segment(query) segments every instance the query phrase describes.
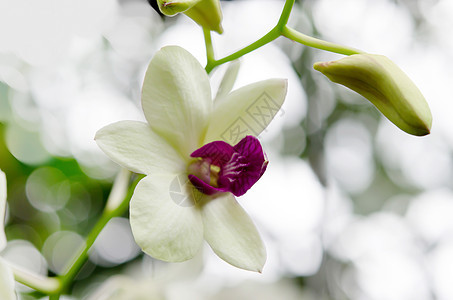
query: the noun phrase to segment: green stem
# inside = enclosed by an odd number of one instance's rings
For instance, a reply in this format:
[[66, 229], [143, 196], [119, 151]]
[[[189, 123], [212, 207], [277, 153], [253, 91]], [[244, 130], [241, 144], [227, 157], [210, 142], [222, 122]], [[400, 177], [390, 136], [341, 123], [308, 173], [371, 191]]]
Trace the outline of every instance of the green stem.
[[295, 30], [285, 25], [282, 30], [281, 35], [286, 37], [292, 40], [307, 46], [327, 51], [341, 54], [346, 55], [350, 55], [364, 53], [363, 51], [349, 47], [340, 45], [322, 40], [306, 35]]
[[211, 32], [210, 30], [204, 27], [203, 28], [204, 37], [206, 49], [207, 64], [208, 64], [213, 61], [215, 61], [215, 57], [213, 47], [212, 45]]
[[227, 62], [232, 61], [241, 57], [244, 55], [249, 53], [269, 43], [274, 40], [280, 36], [280, 32], [275, 28], [274, 28], [262, 37], [256, 41], [240, 50], [233, 53], [221, 59], [217, 60], [208, 61], [208, 63], [205, 68], [207, 73], [211, 73], [212, 69], [218, 66]]
[[123, 168], [118, 174], [114, 182], [108, 198], [106, 205], [104, 209], [105, 213], [109, 213], [119, 207], [124, 200], [128, 190], [129, 186], [129, 182], [131, 174], [129, 171]]
[[62, 281], [58, 278], [51, 278], [30, 272], [30, 271], [18, 266], [11, 264], [10, 266], [14, 274], [15, 280], [32, 288], [47, 294], [54, 294], [59, 292], [62, 286]]
[[[211, 60], [208, 56], [207, 63], [205, 69], [208, 74], [216, 67], [227, 62], [232, 61], [241, 57], [271, 42], [276, 39], [281, 35], [281, 31], [288, 21], [295, 0], [286, 0], [285, 4], [278, 22], [277, 25], [262, 37], [256, 41], [241, 49], [219, 60], [215, 60], [213, 56]], [[206, 40], [206, 33], [205, 35], [205, 42]]]
[[123, 169], [118, 175], [113, 185], [104, 210], [103, 214], [87, 237], [85, 244], [81, 249], [70, 266], [69, 270], [64, 275], [57, 277], [47, 277], [35, 274], [16, 266], [11, 265], [15, 278], [19, 282], [41, 292], [45, 293], [49, 295], [49, 300], [59, 300], [61, 295], [68, 291], [74, 279], [88, 258], [89, 251], [100, 233], [107, 223], [113, 218], [122, 215], [127, 209], [134, 190], [138, 182], [144, 176], [139, 176], [130, 186], [129, 184], [131, 173]]
[[130, 172], [127, 172], [125, 177], [124, 172], [120, 172], [115, 182], [108, 200], [107, 203], [116, 202], [116, 199], [120, 197], [123, 200], [114, 208], [107, 205], [101, 217], [87, 237], [84, 247], [79, 252], [69, 269], [61, 278], [62, 282], [61, 292], [64, 293], [68, 290], [75, 277], [88, 259], [88, 253], [98, 236], [107, 223], [114, 217], [120, 216], [128, 209], [129, 202], [138, 180], [136, 180], [130, 187], [128, 192], [121, 188], [116, 188], [117, 185], [124, 185], [124, 183], [129, 181], [130, 176]]
[[285, 3], [284, 7], [281, 14], [278, 22], [276, 26], [276, 29], [277, 27], [280, 33], [284, 27], [287, 23], [289, 19], [290, 14], [294, 5], [295, 0], [286, 0]]
[[74, 279], [88, 258], [88, 254], [97, 237], [108, 222], [113, 218], [121, 215], [127, 210], [130, 199], [137, 183], [144, 176], [140, 176], [129, 186], [131, 174], [128, 170], [122, 170], [118, 175], [113, 185], [105, 208], [103, 214], [87, 237], [84, 245], [80, 250], [78, 254], [70, 265], [70, 267], [64, 275], [51, 278], [35, 274], [16, 266], [10, 265], [17, 281], [36, 290], [50, 295], [48, 300], [58, 300], [61, 294], [66, 293], [70, 287]]
[[286, 1], [278, 22], [276, 26], [261, 38], [245, 47], [221, 59], [215, 60], [213, 56], [208, 53], [208, 46], [212, 48], [211, 38], [209, 34], [209, 44], [206, 37], [207, 35], [205, 31], [205, 38], [207, 50], [207, 64], [205, 68], [206, 72], [209, 73], [216, 67], [220, 65], [237, 59], [273, 41], [279, 37], [282, 36], [286, 37], [294, 41], [310, 47], [341, 54], [348, 55], [363, 53], [363, 51], [349, 47], [321, 40], [301, 33], [287, 26], [287, 23], [294, 4], [295, 0], [286, 0]]
[[103, 213], [101, 217], [96, 224], [90, 233], [87, 238], [84, 246], [79, 252], [67, 273], [62, 276], [62, 292], [66, 292], [75, 277], [88, 258], [88, 252], [95, 241], [97, 237], [108, 222], [113, 216], [113, 210], [111, 214]]

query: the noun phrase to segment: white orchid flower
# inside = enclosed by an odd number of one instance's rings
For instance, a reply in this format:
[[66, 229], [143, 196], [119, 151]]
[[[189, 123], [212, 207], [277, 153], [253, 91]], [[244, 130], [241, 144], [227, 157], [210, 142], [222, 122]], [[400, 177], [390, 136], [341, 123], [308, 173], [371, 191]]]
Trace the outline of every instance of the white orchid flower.
[[235, 79], [235, 69], [231, 70], [225, 75], [215, 101], [212, 100], [208, 75], [196, 59], [184, 49], [173, 45], [159, 50], [151, 61], [145, 76], [142, 94], [142, 106], [147, 123], [136, 121], [122, 121], [106, 126], [97, 132], [95, 139], [100, 148], [114, 161], [131, 171], [147, 175], [138, 183], [130, 203], [130, 221], [135, 240], [145, 253], [160, 260], [175, 262], [191, 259], [200, 250], [204, 238], [220, 258], [239, 268], [260, 272], [266, 260], [266, 251], [257, 229], [248, 215], [238, 203], [233, 195], [239, 196], [246, 192], [262, 175], [267, 165], [266, 157], [256, 136], [263, 131], [281, 107], [287, 91], [287, 81], [283, 79], [271, 79], [255, 83], [230, 92]]
[[[13, 272], [3, 259], [0, 256], [0, 299], [5, 300], [16, 300], [15, 289], [15, 284]], [[6, 177], [4, 173], [0, 169], [0, 252], [5, 248], [7, 242], [6, 237], [4, 230], [4, 222], [6, 203], [7, 194]]]

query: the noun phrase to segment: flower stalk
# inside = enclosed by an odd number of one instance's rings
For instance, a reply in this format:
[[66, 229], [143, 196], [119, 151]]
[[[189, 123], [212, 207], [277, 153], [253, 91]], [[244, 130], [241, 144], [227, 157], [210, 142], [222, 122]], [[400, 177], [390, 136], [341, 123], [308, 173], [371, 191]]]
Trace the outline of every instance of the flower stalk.
[[[235, 60], [269, 43], [282, 36], [299, 43], [310, 47], [345, 55], [364, 53], [363, 51], [350, 47], [337, 44], [312, 37], [304, 34], [294, 29], [287, 26], [290, 14], [294, 5], [295, 0], [286, 0], [280, 17], [278, 23], [267, 33], [256, 41], [233, 53], [225, 57], [218, 59], [219, 60], [212, 59], [213, 55], [214, 54], [210, 53], [211, 59], [208, 56], [207, 64], [205, 68], [206, 72], [210, 73], [214, 68], [225, 63]], [[205, 34], [205, 43], [211, 43], [210, 38], [208, 41]]]
[[132, 174], [126, 170], [121, 170], [115, 181], [108, 199], [106, 207], [102, 215], [87, 237], [85, 243], [78, 253], [75, 257], [68, 270], [65, 274], [57, 277], [47, 277], [36, 274], [33, 274], [28, 271], [14, 265], [10, 265], [17, 281], [36, 290], [50, 295], [50, 300], [58, 300], [61, 294], [67, 293], [74, 279], [88, 258], [88, 253], [98, 236], [110, 219], [120, 216], [127, 210], [131, 196], [136, 185], [143, 176], [138, 176], [132, 184], [128, 184]]
[[56, 294], [61, 290], [62, 286], [62, 282], [60, 278], [54, 277], [48, 277], [37, 274], [32, 273], [29, 271], [13, 264], [9, 264], [14, 274], [15, 280], [32, 288], [47, 294]]
[[[129, 201], [132, 195], [134, 189], [140, 178], [136, 179], [132, 185], [128, 185], [131, 175], [129, 171], [121, 170], [116, 179], [113, 186], [111, 192], [107, 201], [107, 205], [101, 217], [95, 225], [87, 237], [84, 245], [81, 249], [66, 273], [60, 277], [62, 284], [60, 292], [65, 293], [70, 287], [72, 282], [88, 258], [88, 253], [101, 231], [112, 218], [123, 215], [126, 211], [129, 205]], [[116, 203], [115, 208], [111, 203]], [[130, 188], [125, 189], [126, 185]], [[122, 200], [118, 202], [119, 199], [123, 199]]]

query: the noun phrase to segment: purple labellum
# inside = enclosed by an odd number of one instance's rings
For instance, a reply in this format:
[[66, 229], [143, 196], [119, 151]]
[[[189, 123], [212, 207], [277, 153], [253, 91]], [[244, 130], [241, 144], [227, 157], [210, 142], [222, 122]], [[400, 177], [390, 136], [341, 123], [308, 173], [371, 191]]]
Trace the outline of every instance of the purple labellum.
[[258, 139], [252, 136], [247, 136], [234, 146], [234, 147], [223, 141], [215, 141], [205, 145], [192, 153], [191, 156], [200, 159], [190, 165], [188, 178], [197, 189], [206, 194], [210, 195], [221, 192], [230, 192], [237, 196], [241, 196], [257, 182], [266, 169], [268, 162]]

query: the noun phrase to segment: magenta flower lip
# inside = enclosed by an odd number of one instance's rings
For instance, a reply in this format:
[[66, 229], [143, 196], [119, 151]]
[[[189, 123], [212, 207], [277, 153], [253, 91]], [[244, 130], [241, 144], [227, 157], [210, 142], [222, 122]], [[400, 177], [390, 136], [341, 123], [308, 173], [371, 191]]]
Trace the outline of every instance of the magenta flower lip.
[[221, 192], [230, 192], [236, 196], [241, 196], [255, 184], [265, 172], [268, 162], [258, 139], [253, 136], [247, 136], [234, 146], [232, 146], [223, 141], [215, 141], [207, 144], [192, 153], [190, 157], [199, 158], [202, 160], [191, 165], [197, 166], [191, 169], [189, 173], [188, 178], [194, 186], [204, 194], [211, 195]]

